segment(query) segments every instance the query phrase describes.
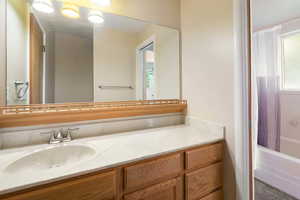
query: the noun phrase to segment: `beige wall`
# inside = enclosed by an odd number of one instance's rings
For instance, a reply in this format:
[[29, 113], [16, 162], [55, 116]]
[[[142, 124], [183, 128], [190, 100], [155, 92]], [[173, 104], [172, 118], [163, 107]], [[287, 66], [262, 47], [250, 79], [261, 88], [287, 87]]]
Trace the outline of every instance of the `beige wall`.
[[6, 2], [2, 0], [0, 2], [0, 106], [1, 106], [5, 105], [6, 101], [5, 99], [6, 79], [6, 62], [5, 39], [5, 31], [6, 19], [5, 12], [6, 14], [5, 4]]
[[135, 90], [127, 89], [98, 89], [99, 85], [110, 86], [133, 86], [135, 89], [135, 51], [137, 44], [137, 35], [134, 33], [129, 33], [112, 29], [99, 27], [95, 29], [94, 34], [94, 93], [95, 101], [110, 101], [135, 100]]
[[[158, 24], [180, 29], [180, 0], [112, 0], [112, 5], [106, 8], [102, 8], [103, 11], [133, 18], [151, 22]], [[78, 5], [83, 6], [91, 6], [88, 1], [77, 1]], [[71, 0], [57, 0], [59, 1], [66, 2]]]
[[235, 158], [234, 153], [235, 149], [234, 114], [234, 67], [233, 52], [234, 48], [233, 23], [233, 0], [211, 0], [207, 1], [191, 0], [182, 0], [181, 3], [182, 55], [182, 86], [183, 98], [188, 100], [188, 113], [199, 117], [204, 120], [208, 120], [226, 125], [226, 138], [227, 150], [225, 158], [225, 183], [224, 185], [226, 200], [235, 200], [235, 191], [234, 162]]
[[180, 29], [180, 0], [112, 0], [112, 7], [103, 10], [105, 11], [134, 18], [138, 19], [152, 22], [157, 24], [169, 26], [175, 28]]
[[137, 19], [147, 21], [166, 26], [173, 28], [180, 29], [180, 0], [150, 0], [152, 1], [146, 0], [126, 0], [128, 1], [120, 0], [113, 0], [112, 7], [102, 10], [104, 11], [112, 13], [119, 15], [126, 16]]
[[[180, 98], [180, 78], [179, 55], [179, 34], [177, 30], [155, 25], [149, 25], [145, 30], [139, 33], [130, 33], [113, 29], [100, 27], [95, 29], [94, 34], [94, 79], [95, 83], [94, 88], [95, 101], [116, 101], [125, 100], [142, 99], [142, 84], [140, 80], [141, 71], [137, 69], [136, 56], [136, 49], [145, 41], [151, 37], [155, 37], [155, 48], [156, 78], [157, 94], [156, 98], [165, 99]], [[110, 89], [102, 90], [97, 87], [100, 85], [125, 86], [134, 86], [135, 90], [116, 90]], [[135, 92], [139, 92], [136, 96]]]
[[16, 97], [14, 81], [28, 81], [28, 70], [29, 62], [28, 58], [29, 44], [29, 9], [26, 1], [8, 0], [7, 3], [7, 67], [8, 65], [7, 74], [7, 81], [8, 93], [7, 104], [26, 104], [28, 99], [23, 101], [18, 101]]
[[55, 103], [68, 102], [89, 102], [93, 101], [93, 44], [92, 39], [87, 38], [83, 38], [64, 33], [56, 32], [54, 37], [55, 37], [54, 47], [55, 49], [54, 61], [55, 69]]
[[[155, 25], [149, 25], [145, 30], [145, 31], [139, 34], [139, 43], [142, 43], [151, 37], [153, 37], [155, 44], [154, 50], [155, 58], [155, 79], [156, 85], [157, 99], [180, 99], [180, 76], [179, 41], [179, 32], [176, 30], [161, 26]], [[139, 74], [139, 72], [136, 73]]]

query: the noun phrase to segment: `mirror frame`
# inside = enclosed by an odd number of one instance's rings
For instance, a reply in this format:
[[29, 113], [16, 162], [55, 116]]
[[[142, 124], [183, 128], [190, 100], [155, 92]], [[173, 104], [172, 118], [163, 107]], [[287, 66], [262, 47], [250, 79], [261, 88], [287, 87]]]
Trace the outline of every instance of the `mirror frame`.
[[155, 100], [133, 101], [106, 102], [84, 103], [49, 104], [13, 106], [0, 107], [0, 128], [7, 128], [23, 126], [43, 125], [59, 123], [75, 122], [93, 120], [129, 117], [158, 114], [177, 113], [183, 113], [187, 107], [187, 100], [170, 99], [168, 100]]

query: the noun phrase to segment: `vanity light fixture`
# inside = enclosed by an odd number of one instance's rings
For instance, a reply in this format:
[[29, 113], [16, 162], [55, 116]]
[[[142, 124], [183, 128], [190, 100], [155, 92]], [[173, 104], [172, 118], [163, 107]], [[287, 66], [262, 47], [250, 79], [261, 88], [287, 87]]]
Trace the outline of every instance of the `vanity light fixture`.
[[104, 22], [103, 13], [100, 11], [96, 10], [92, 10], [89, 12], [88, 19], [89, 21], [94, 24], [102, 24]]
[[32, 4], [32, 7], [36, 10], [40, 12], [47, 13], [49, 14], [54, 12], [53, 4], [52, 4], [51, 0], [34, 0]]
[[111, 0], [91, 0], [91, 2], [103, 7], [106, 7], [111, 6]]
[[67, 17], [76, 19], [80, 17], [79, 8], [75, 5], [68, 3], [64, 3], [61, 12], [62, 10], [62, 14]]

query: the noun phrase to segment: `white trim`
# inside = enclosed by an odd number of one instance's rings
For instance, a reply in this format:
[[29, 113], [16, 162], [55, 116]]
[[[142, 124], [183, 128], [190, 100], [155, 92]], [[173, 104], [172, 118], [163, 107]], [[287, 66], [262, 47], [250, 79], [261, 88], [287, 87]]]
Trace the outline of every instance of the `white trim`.
[[147, 39], [138, 45], [136, 49], [139, 50], [145, 47], [150, 44], [150, 43], [155, 42], [156, 37], [154, 36], [156, 35], [153, 35], [151, 36]]
[[281, 38], [285, 39], [286, 38], [290, 36], [292, 36], [300, 33], [300, 26], [299, 29], [298, 29], [291, 31], [283, 33], [280, 34]]
[[250, 177], [250, 170], [252, 170], [250, 164], [250, 149], [253, 149], [249, 146], [251, 134], [249, 132], [250, 128], [249, 111], [248, 104], [249, 106], [249, 97], [248, 92], [250, 88], [248, 76], [250, 72], [249, 71], [249, 50], [248, 41], [250, 36], [249, 33], [250, 33], [248, 21], [248, 0], [234, 0], [234, 59], [234, 65], [235, 79], [234, 83], [235, 97], [235, 111], [234, 116], [235, 122], [235, 168], [236, 186], [237, 184], [236, 193], [236, 200], [251, 200], [250, 197], [251, 188], [250, 187], [250, 181], [252, 177]]
[[279, 66], [280, 72], [280, 89], [283, 90], [284, 90], [285, 86], [286, 75], [285, 73], [286, 69], [285, 71], [286, 65], [285, 61], [284, 57], [285, 59], [284, 42], [284, 38], [281, 34], [279, 37], [279, 44], [280, 46], [278, 50], [280, 53], [280, 57], [277, 59], [280, 59], [280, 68]]
[[281, 153], [270, 150], [262, 147], [258, 147], [257, 156], [257, 163], [255, 171], [255, 176], [262, 181], [290, 195], [300, 199], [300, 189], [299, 191], [300, 185], [300, 160]]

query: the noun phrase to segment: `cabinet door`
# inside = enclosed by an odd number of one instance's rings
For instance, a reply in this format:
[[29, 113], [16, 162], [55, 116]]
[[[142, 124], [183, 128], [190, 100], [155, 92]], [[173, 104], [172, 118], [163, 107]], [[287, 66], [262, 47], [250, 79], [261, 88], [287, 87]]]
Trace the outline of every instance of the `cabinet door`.
[[216, 190], [222, 187], [222, 163], [218, 163], [208, 167], [200, 169], [190, 173], [186, 174], [186, 199], [189, 200], [198, 200]]
[[222, 161], [223, 155], [223, 143], [218, 143], [216, 144], [215, 144], [198, 148], [193, 150], [186, 151], [186, 159], [185, 166], [186, 164], [186, 169], [190, 169], [201, 168], [208, 166], [217, 162], [218, 162]]
[[162, 158], [151, 161], [145, 162], [128, 167], [124, 167], [124, 186], [125, 192], [131, 192], [163, 181], [177, 177], [184, 168], [183, 158], [180, 154], [177, 154]]
[[223, 194], [222, 190], [218, 190], [218, 191], [212, 193], [208, 195], [201, 199], [202, 200], [223, 200]]
[[14, 196], [8, 197], [3, 200], [114, 200], [116, 193], [115, 172], [107, 172], [109, 173], [100, 174], [87, 177], [83, 177], [75, 180], [65, 181], [65, 182], [54, 185], [40, 189]]
[[182, 178], [176, 178], [178, 179], [173, 179], [147, 188], [127, 195], [125, 195], [124, 200], [183, 200], [183, 183]]

